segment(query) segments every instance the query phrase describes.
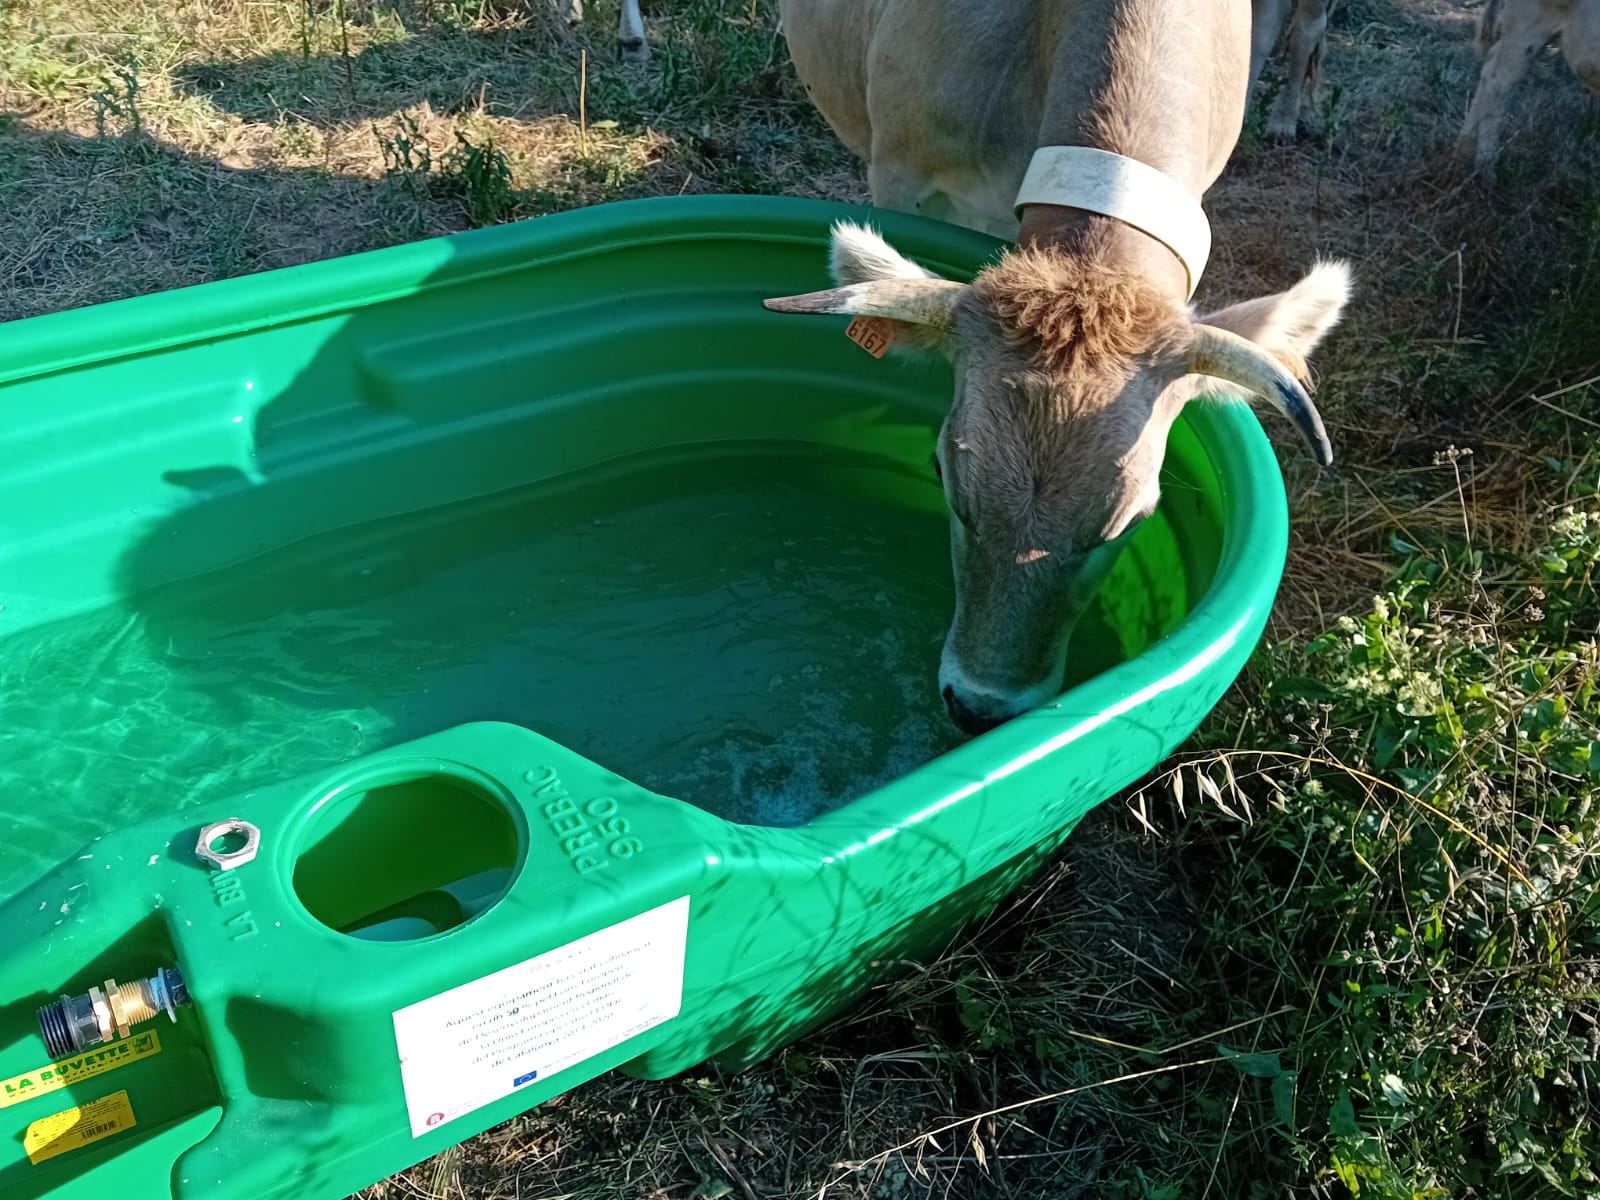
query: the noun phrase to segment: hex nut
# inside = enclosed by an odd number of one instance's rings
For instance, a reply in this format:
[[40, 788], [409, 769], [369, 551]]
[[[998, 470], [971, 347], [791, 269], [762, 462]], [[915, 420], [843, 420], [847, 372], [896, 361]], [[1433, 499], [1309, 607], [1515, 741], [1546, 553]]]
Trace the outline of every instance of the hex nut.
[[[260, 847], [260, 831], [255, 825], [239, 818], [232, 817], [206, 825], [200, 830], [195, 852], [198, 858], [217, 869], [230, 870], [246, 864], [254, 859]], [[212, 841], [231, 833], [243, 834], [245, 842], [238, 850], [222, 852], [212, 849]]]

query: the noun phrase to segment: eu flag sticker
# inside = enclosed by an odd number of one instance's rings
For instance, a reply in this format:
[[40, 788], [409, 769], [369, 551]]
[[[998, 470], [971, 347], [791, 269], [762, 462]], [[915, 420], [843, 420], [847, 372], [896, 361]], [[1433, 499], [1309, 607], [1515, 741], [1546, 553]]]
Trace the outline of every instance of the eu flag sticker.
[[518, 1087], [535, 1079], [538, 1074], [537, 1069], [517, 1077], [513, 1081], [513, 1087]]

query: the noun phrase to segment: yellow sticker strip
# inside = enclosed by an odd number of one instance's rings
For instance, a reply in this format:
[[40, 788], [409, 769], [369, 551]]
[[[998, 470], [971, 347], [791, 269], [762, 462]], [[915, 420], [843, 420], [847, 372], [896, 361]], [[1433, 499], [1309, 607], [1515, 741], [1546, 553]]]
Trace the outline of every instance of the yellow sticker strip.
[[161, 1046], [156, 1031], [146, 1030], [101, 1046], [93, 1050], [0, 1081], [0, 1108], [55, 1091], [160, 1052]]
[[24, 1147], [31, 1163], [37, 1164], [66, 1152], [86, 1146], [133, 1127], [136, 1122], [126, 1090], [116, 1092], [86, 1104], [72, 1107], [31, 1123], [24, 1134]]

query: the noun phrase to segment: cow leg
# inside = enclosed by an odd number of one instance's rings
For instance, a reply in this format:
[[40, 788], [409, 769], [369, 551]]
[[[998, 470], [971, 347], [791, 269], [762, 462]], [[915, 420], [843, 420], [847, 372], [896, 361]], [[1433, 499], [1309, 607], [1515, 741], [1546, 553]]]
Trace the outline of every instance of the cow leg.
[[1492, 179], [1499, 148], [1502, 124], [1509, 95], [1528, 70], [1535, 55], [1547, 45], [1556, 32], [1556, 25], [1538, 4], [1508, 5], [1501, 15], [1498, 29], [1485, 31], [1485, 39], [1491, 38], [1478, 83], [1457, 144], [1457, 157], [1463, 166], [1470, 165], [1487, 180]]
[[619, 53], [624, 62], [636, 65], [643, 65], [649, 61], [650, 52], [638, 0], [623, 0], [617, 42]]
[[1291, 35], [1285, 87], [1267, 121], [1266, 130], [1269, 137], [1293, 139], [1297, 133], [1303, 96], [1308, 92], [1311, 98], [1315, 98], [1327, 20], [1327, 0], [1298, 0]]
[[1247, 99], [1247, 108], [1254, 101], [1261, 74], [1267, 59], [1271, 54], [1282, 32], [1294, 0], [1254, 0], [1252, 8], [1252, 39], [1250, 69]]

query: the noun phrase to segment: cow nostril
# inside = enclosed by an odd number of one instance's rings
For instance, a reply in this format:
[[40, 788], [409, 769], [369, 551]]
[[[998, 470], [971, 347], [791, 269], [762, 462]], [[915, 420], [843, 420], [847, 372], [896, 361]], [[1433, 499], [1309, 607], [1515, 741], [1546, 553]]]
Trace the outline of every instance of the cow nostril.
[[969, 735], [977, 735], [988, 731], [1003, 723], [1006, 718], [997, 718], [981, 714], [968, 707], [950, 686], [944, 686], [942, 693], [950, 718], [957, 727]]
[[968, 712], [965, 706], [956, 695], [952, 687], [946, 685], [942, 690], [942, 697], [950, 717], [960, 726], [963, 722], [963, 718]]

